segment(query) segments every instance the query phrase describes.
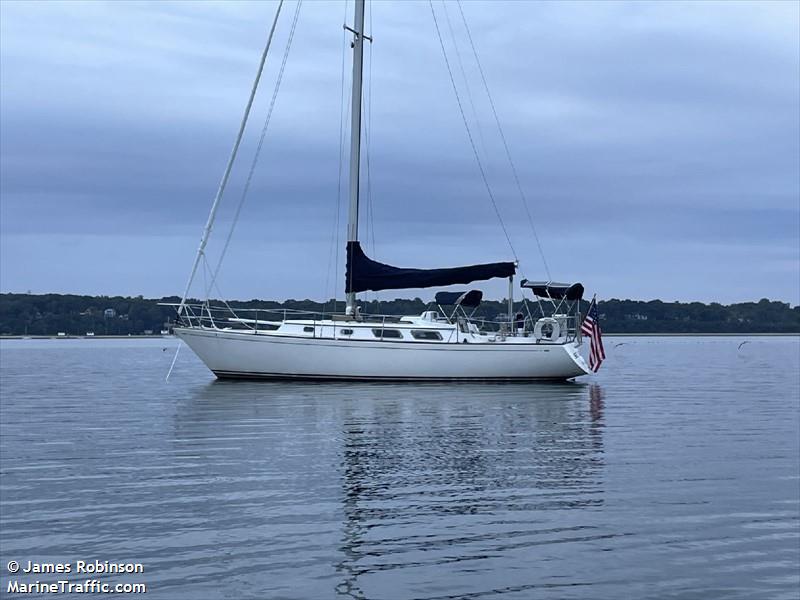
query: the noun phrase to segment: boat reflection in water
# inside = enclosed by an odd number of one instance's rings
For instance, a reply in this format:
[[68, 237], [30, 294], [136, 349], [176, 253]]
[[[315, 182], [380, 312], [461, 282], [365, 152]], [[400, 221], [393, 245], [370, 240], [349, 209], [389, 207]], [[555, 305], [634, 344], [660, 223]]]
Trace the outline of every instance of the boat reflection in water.
[[[203, 539], [196, 519], [202, 515], [219, 567], [204, 584], [248, 573], [247, 586], [280, 591], [275, 581], [291, 581], [291, 597], [368, 597], [434, 597], [483, 589], [526, 589], [537, 581], [534, 568], [540, 558], [607, 537], [590, 514], [604, 505], [603, 391], [598, 386], [581, 384], [316, 384], [218, 381], [187, 390], [188, 396], [177, 401], [171, 453], [173, 464], [182, 464], [179, 518], [193, 524], [192, 539]], [[503, 561], [503, 581], [493, 581], [489, 574], [498, 572], [498, 560]]]
[[[339, 570], [343, 578], [336, 591], [345, 596], [363, 598], [388, 591], [383, 581], [393, 580], [404, 587], [415, 581], [427, 590], [438, 580], [442, 592], [449, 589], [442, 574], [463, 569], [472, 589], [483, 570], [486, 577], [500, 557], [523, 569], [533, 567], [535, 546], [571, 539], [585, 540], [593, 538], [592, 527], [581, 525], [581, 518], [563, 518], [566, 511], [594, 508], [603, 505], [603, 389], [598, 385], [558, 384], [543, 386], [431, 386], [409, 389], [374, 390], [385, 400], [378, 405], [353, 402], [345, 409], [342, 475], [344, 522]], [[514, 585], [498, 581], [489, 586], [494, 592], [519, 592], [538, 586], [525, 578]], [[400, 400], [411, 393], [421, 399], [408, 402]]]

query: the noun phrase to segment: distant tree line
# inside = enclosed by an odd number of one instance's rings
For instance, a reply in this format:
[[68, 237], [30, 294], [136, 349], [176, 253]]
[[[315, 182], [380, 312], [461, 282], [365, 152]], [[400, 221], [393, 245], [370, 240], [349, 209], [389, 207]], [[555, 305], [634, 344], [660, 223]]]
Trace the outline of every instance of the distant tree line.
[[[175, 307], [159, 306], [159, 302], [176, 303], [181, 299], [173, 296], [156, 299], [137, 297], [41, 294], [0, 294], [0, 335], [56, 335], [60, 332], [70, 335], [85, 335], [88, 331], [98, 335], [138, 335], [171, 329], [175, 316]], [[609, 333], [800, 333], [800, 306], [791, 307], [788, 303], [763, 299], [759, 301], [725, 305], [716, 303], [644, 301], [610, 299], [597, 303], [603, 331]], [[284, 302], [251, 300], [228, 302], [232, 308], [243, 308], [324, 312], [343, 312], [343, 301], [322, 303], [309, 300], [288, 300]], [[418, 298], [365, 302], [361, 304], [364, 314], [417, 314], [435, 307]], [[474, 314], [479, 317], [494, 319], [507, 313], [506, 301], [484, 301]], [[535, 301], [527, 300], [528, 307], [535, 318], [539, 314]], [[513, 310], [527, 312], [522, 302], [516, 302]], [[585, 300], [582, 307], [585, 315], [588, 304]]]

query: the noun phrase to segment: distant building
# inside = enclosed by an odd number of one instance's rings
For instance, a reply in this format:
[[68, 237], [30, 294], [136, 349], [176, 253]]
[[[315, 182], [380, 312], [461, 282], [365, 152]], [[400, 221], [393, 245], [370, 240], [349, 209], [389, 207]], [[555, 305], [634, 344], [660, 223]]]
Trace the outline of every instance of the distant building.
[[153, 330], [149, 329], [144, 330], [144, 335], [151, 335], [153, 334]]
[[112, 308], [108, 308], [104, 310], [104, 318], [115, 318], [117, 314], [115, 309]]

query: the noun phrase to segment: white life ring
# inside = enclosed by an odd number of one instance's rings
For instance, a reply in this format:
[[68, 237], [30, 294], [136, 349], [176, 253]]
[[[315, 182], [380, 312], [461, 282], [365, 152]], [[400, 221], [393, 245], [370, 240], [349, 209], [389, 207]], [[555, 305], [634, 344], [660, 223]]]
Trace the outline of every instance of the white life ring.
[[[542, 340], [551, 342], [557, 340], [560, 335], [560, 325], [558, 320], [551, 317], [544, 317], [537, 321], [534, 328], [534, 336], [537, 341], [542, 341]], [[542, 330], [546, 324], [550, 326], [551, 330], [548, 335]]]

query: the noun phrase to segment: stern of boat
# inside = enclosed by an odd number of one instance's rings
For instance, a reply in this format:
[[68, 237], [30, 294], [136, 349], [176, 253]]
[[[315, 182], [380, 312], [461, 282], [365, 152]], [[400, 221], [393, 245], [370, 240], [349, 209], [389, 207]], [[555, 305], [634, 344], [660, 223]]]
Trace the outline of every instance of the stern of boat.
[[575, 377], [593, 374], [580, 351], [582, 344], [574, 341], [563, 345], [563, 349], [576, 368], [576, 374], [571, 377]]

